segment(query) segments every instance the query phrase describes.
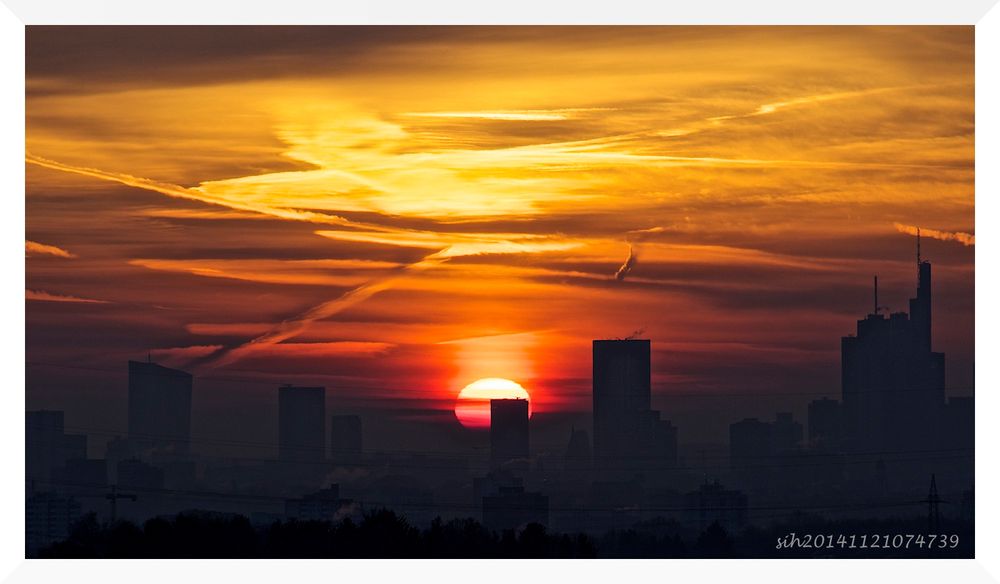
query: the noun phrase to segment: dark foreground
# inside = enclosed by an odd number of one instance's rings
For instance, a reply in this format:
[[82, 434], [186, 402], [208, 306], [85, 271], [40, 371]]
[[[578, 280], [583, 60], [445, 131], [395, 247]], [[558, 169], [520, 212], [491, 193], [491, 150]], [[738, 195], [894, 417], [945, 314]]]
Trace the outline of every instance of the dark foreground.
[[[630, 529], [609, 531], [601, 536], [550, 533], [540, 524], [531, 524], [519, 531], [494, 532], [472, 519], [433, 522], [428, 529], [418, 529], [391, 511], [381, 510], [366, 514], [360, 521], [345, 520], [341, 523], [288, 521], [255, 528], [246, 517], [195, 512], [148, 520], [141, 526], [125, 521], [101, 525], [91, 513], [78, 522], [67, 540], [47, 547], [38, 556], [46, 558], [678, 558], [974, 558], [974, 530], [971, 521], [943, 520], [937, 530], [944, 535], [945, 546], [940, 546], [941, 538], [929, 538], [927, 519], [909, 519], [833, 521], [804, 515], [766, 529], [748, 528], [732, 535], [716, 523], [694, 536], [674, 521], [656, 520], [636, 524]], [[777, 547], [779, 538], [789, 542], [788, 534], [796, 533], [798, 545], [808, 542], [804, 536], [831, 535], [822, 547]], [[854, 541], [846, 538], [838, 541], [840, 534], [855, 534]], [[861, 547], [861, 534], [868, 534], [865, 546]], [[890, 544], [872, 546], [876, 539]]]

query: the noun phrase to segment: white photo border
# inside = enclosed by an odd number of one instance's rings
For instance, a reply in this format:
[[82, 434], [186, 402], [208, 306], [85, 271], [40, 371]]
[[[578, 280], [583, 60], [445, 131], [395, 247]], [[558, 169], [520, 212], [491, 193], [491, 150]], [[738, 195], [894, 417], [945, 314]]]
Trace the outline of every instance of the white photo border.
[[998, 281], [998, 241], [991, 229], [1000, 228], [997, 195], [1000, 190], [1000, 116], [996, 104], [1000, 104], [1000, 10], [994, 9], [995, 0], [971, 0], [917, 3], [911, 1], [843, 0], [836, 2], [705, 0], [679, 5], [632, 0], [611, 3], [523, 0], [487, 4], [456, 0], [384, 0], [348, 3], [315, 3], [304, 0], [269, 2], [244, 0], [149, 2], [117, 0], [85, 2], [66, 0], [4, 0], [0, 13], [0, 156], [3, 207], [2, 260], [6, 275], [2, 289], [4, 321], [8, 326], [0, 356], [9, 384], [3, 391], [0, 419], [5, 436], [0, 445], [7, 469], [23, 468], [24, 350], [24, 202], [24, 26], [35, 24], [495, 24], [687, 24], [694, 25], [787, 24], [976, 25], [976, 155], [976, 173], [977, 297], [985, 301], [976, 306], [976, 360], [980, 365], [976, 413], [977, 523], [975, 560], [657, 560], [546, 561], [396, 560], [113, 561], [24, 560], [24, 485], [19, 472], [7, 472], [2, 487], [3, 522], [0, 526], [0, 577], [5, 582], [69, 581], [133, 582], [139, 576], [147, 584], [183, 579], [273, 583], [303, 580], [424, 579], [507, 583], [523, 578], [605, 583], [627, 577], [645, 577], [653, 582], [732, 579], [748, 582], [802, 581], [839, 584], [850, 578], [860, 581], [953, 582], [1000, 582], [1000, 536], [991, 529], [998, 524], [1000, 503], [989, 495], [1000, 491], [994, 453], [987, 446], [1000, 443], [1000, 431], [988, 421], [1000, 408], [1000, 401], [993, 388], [1000, 386], [1000, 365], [990, 358], [995, 347], [991, 331], [1000, 329], [1000, 312], [994, 300]]

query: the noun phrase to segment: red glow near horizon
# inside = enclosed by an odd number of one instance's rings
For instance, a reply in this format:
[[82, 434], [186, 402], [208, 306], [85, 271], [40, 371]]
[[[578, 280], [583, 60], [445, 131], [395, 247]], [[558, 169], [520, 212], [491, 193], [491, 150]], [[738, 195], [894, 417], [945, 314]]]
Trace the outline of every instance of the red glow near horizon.
[[471, 383], [462, 389], [456, 401], [455, 410], [456, 417], [463, 427], [471, 429], [489, 429], [491, 420], [490, 405], [490, 399], [525, 399], [529, 401], [529, 418], [532, 412], [530, 394], [519, 384], [511, 380], [500, 378], [484, 378]]

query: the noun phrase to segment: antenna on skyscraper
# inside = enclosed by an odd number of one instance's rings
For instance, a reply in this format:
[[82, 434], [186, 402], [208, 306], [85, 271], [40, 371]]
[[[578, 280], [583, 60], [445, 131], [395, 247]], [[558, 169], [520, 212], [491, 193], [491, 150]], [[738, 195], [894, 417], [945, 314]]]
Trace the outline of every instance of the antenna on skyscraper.
[[874, 306], [873, 315], [877, 315], [879, 311], [878, 298], [878, 278], [876, 274], [873, 278], [874, 278]]
[[920, 229], [918, 226], [916, 230], [917, 246], [917, 261], [918, 267], [921, 263], [921, 259], [920, 240]]

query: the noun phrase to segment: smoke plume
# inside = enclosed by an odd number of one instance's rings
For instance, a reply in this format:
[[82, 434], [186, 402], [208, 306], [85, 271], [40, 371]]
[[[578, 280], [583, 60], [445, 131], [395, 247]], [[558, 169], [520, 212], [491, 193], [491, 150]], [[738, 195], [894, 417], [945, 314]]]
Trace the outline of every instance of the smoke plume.
[[637, 256], [634, 246], [630, 244], [628, 257], [615, 274], [614, 278], [619, 281], [623, 281], [628, 273], [630, 272], [637, 262]]

